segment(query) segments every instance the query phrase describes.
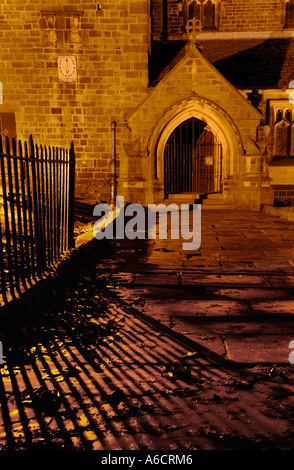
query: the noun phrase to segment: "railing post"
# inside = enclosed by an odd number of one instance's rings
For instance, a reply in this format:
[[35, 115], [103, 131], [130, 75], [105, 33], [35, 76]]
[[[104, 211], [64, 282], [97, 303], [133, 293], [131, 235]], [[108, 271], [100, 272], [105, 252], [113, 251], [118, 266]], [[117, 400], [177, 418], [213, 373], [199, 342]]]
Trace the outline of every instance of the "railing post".
[[41, 244], [40, 222], [40, 218], [39, 205], [37, 185], [38, 184], [37, 177], [36, 165], [38, 165], [36, 158], [34, 144], [32, 135], [31, 134], [29, 139], [30, 147], [30, 157], [32, 165], [32, 178], [33, 200], [33, 216], [34, 230], [35, 240], [36, 256], [36, 260], [37, 274], [40, 275], [42, 271], [42, 254], [41, 250], [42, 242]]
[[15, 189], [13, 184], [13, 180], [12, 157], [10, 149], [10, 142], [8, 136], [6, 136], [6, 143], [7, 165], [7, 170], [8, 186], [9, 192], [8, 196], [10, 211], [9, 215], [11, 224], [10, 226], [12, 241], [12, 246], [14, 263], [14, 267], [13, 271], [15, 283], [15, 287], [18, 293], [20, 293], [20, 282], [19, 269], [18, 248], [17, 233], [16, 224], [15, 203], [16, 205], [15, 196]]
[[52, 256], [51, 233], [50, 207], [49, 191], [50, 185], [48, 166], [48, 157], [47, 148], [45, 144], [44, 151], [40, 152], [42, 153], [44, 160], [44, 167], [45, 165], [44, 172], [45, 188], [43, 188], [45, 197], [45, 210], [46, 228], [44, 228], [46, 235], [46, 251], [47, 255], [46, 257], [46, 261], [49, 266], [51, 265]]
[[7, 292], [6, 292], [8, 285], [7, 287], [6, 280], [5, 268], [4, 259], [4, 253], [2, 237], [1, 218], [0, 220], [0, 276], [1, 292], [3, 299], [6, 304], [7, 300]]
[[22, 281], [23, 286], [26, 286], [26, 276], [25, 255], [25, 251], [23, 231], [23, 221], [21, 215], [21, 204], [20, 185], [19, 183], [21, 180], [19, 172], [20, 165], [18, 165], [17, 152], [16, 141], [13, 137], [12, 142], [12, 153], [14, 157], [13, 159], [14, 181], [14, 188], [12, 183], [12, 188], [15, 192], [14, 197], [14, 206], [16, 206], [16, 210], [14, 216], [17, 220], [16, 239], [16, 244], [17, 248], [16, 251], [17, 253], [19, 248], [20, 259], [17, 264], [18, 264], [20, 277]]
[[69, 154], [69, 181], [68, 192], [69, 190], [68, 199], [68, 248], [75, 248], [74, 230], [75, 208], [75, 156], [74, 145], [72, 141]]
[[116, 128], [117, 124], [115, 120], [112, 123], [112, 149], [111, 170], [111, 190], [110, 201], [111, 205], [115, 205], [117, 193], [117, 176], [116, 171], [117, 167], [116, 150]]
[[[33, 255], [33, 251], [30, 258], [30, 253], [29, 234], [31, 233], [31, 229], [29, 232], [29, 222], [31, 213], [30, 209], [29, 200], [29, 190], [26, 195], [25, 183], [25, 179], [28, 179], [28, 171], [26, 171], [25, 160], [23, 154], [23, 148], [20, 140], [18, 143], [20, 162], [19, 164], [20, 168], [20, 184], [21, 192], [22, 210], [23, 232], [24, 243], [24, 247], [26, 262], [26, 279], [29, 284], [31, 282], [32, 270], [33, 263], [32, 259]], [[26, 145], [25, 147], [25, 159], [27, 156]]]
[[55, 155], [56, 181], [55, 179], [56, 185], [55, 189], [56, 191], [56, 224], [57, 234], [56, 238], [57, 254], [58, 260], [59, 258], [61, 253], [60, 248], [60, 243], [61, 227], [60, 222], [61, 224], [61, 196], [60, 175], [61, 171], [60, 166], [61, 166], [60, 159], [60, 151], [59, 147], [55, 147]]
[[[8, 286], [6, 283], [5, 260], [5, 258], [3, 242], [3, 235], [5, 232], [5, 228], [3, 234], [2, 231], [2, 226], [1, 228], [2, 222], [2, 209], [0, 212], [0, 264], [1, 286], [1, 291], [4, 302], [7, 302], [7, 293], [6, 291]], [[2, 170], [2, 166], [4, 163], [4, 158], [2, 144], [2, 137], [0, 134], [0, 166], [2, 177], [1, 179], [5, 179], [3, 177]], [[4, 193], [3, 195], [3, 203], [4, 201]], [[0, 185], [3, 187], [3, 184]], [[9, 254], [9, 251], [6, 253]], [[1, 210], [1, 205], [0, 208]]]
[[44, 165], [43, 148], [41, 145], [36, 145], [36, 156], [38, 163], [37, 162], [38, 168], [38, 173], [39, 193], [38, 197], [39, 201], [39, 205], [40, 225], [41, 231], [40, 231], [42, 247], [42, 268], [45, 269], [47, 262], [47, 253], [46, 230], [46, 214], [45, 191]]

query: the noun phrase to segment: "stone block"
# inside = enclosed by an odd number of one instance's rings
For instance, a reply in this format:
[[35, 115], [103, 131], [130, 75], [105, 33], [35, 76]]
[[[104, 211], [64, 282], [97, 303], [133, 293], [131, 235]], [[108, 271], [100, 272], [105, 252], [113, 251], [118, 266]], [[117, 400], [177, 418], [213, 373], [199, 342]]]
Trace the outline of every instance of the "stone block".
[[293, 341], [294, 335], [294, 330], [293, 334], [277, 335], [274, 334], [270, 335], [248, 336], [234, 335], [225, 337], [226, 348], [229, 359], [233, 362], [251, 364], [289, 364], [289, 356], [290, 352], [289, 345], [290, 341]]

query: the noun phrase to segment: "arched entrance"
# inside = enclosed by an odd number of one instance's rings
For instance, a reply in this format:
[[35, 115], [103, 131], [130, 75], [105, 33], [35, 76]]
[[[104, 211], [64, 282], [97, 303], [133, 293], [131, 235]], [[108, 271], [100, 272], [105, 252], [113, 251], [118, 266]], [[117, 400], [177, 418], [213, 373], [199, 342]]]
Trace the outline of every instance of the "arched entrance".
[[179, 124], [168, 138], [164, 151], [164, 186], [165, 198], [170, 194], [185, 193], [197, 193], [204, 194], [218, 192], [222, 191], [222, 146], [214, 134], [210, 129], [207, 123], [194, 117], [193, 117]]

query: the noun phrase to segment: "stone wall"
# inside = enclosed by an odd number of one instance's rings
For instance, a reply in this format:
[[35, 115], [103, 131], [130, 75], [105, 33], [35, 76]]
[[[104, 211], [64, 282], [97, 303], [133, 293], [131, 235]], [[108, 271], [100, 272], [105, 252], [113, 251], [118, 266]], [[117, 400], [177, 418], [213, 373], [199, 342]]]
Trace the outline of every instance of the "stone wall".
[[[77, 171], [78, 195], [87, 194], [98, 200], [108, 198], [111, 149], [111, 123], [114, 118], [117, 122], [118, 139], [125, 113], [135, 105], [146, 93], [148, 82], [148, 2], [139, 0], [105, 0], [100, 4], [93, 0], [82, 2], [78, 0], [2, 0], [0, 6], [0, 80], [3, 85], [3, 102], [0, 106], [0, 112], [4, 117], [10, 113], [15, 114], [16, 134], [18, 139], [27, 139], [31, 133], [37, 142], [67, 147], [74, 140], [77, 159]], [[58, 56], [74, 57], [76, 69], [71, 77], [59, 78]]]
[[[239, 32], [250, 31], [254, 32], [263, 31], [281, 31], [285, 24], [285, 16], [286, 8], [284, 0], [250, 0], [246, 1], [242, 0], [211, 0], [215, 6], [216, 31], [231, 32]], [[167, 0], [168, 30], [168, 37], [171, 39], [185, 33], [185, 23], [187, 19], [185, 13], [188, 7], [185, 8], [185, 0], [179, 2], [176, 0]], [[162, 32], [164, 19], [164, 15], [163, 0], [153, 0], [153, 39], [159, 39]]]
[[221, 22], [223, 31], [270, 31], [281, 30], [285, 24], [281, 24], [284, 16], [283, 11], [285, 7], [284, 3], [279, 0], [251, 0], [247, 1], [237, 0], [228, 0], [222, 3], [222, 10], [221, 14], [222, 18]]

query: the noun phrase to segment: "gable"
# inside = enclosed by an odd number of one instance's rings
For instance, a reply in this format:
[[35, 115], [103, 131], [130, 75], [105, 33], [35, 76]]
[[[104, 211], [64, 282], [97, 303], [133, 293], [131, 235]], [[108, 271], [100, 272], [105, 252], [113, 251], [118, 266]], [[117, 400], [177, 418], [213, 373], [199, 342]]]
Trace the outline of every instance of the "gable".
[[204, 98], [214, 103], [225, 111], [234, 119], [239, 120], [258, 120], [262, 119], [261, 113], [247, 100], [240, 93], [203, 55], [196, 47], [186, 46], [160, 76], [158, 82], [151, 90], [148, 96], [126, 118], [129, 119], [135, 115], [138, 111], [152, 107], [154, 115], [157, 109], [161, 114], [163, 109], [165, 109], [193, 94]]

